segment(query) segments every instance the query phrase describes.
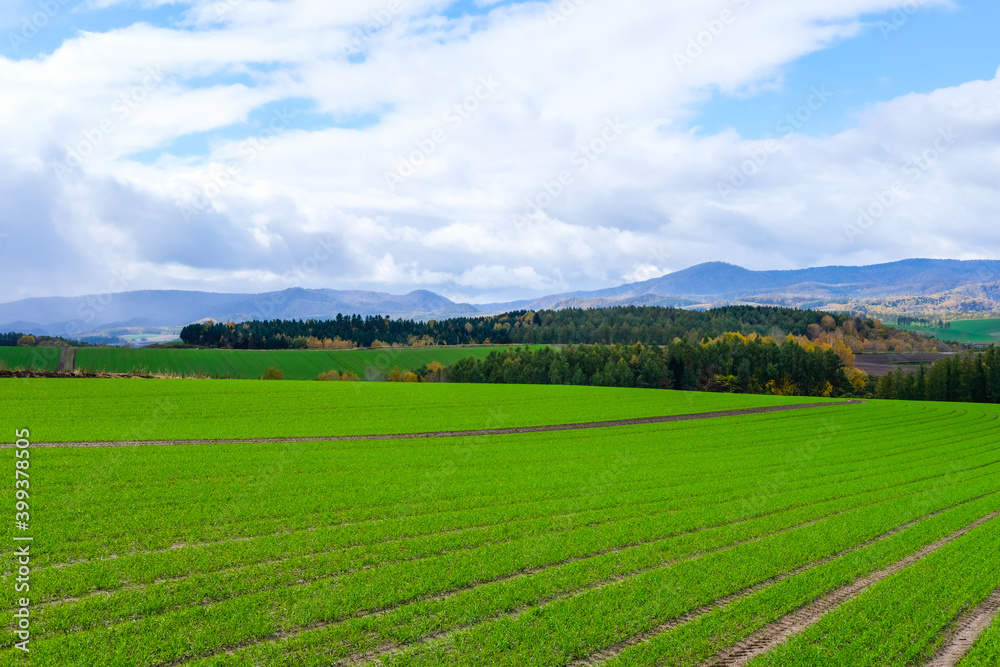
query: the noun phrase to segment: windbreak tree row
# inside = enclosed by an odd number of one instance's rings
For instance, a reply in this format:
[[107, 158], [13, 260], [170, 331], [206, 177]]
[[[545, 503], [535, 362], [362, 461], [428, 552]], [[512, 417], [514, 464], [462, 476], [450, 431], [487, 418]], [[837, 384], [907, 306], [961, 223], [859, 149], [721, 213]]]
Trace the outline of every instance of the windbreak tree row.
[[815, 340], [821, 337], [840, 338], [855, 349], [945, 349], [942, 343], [916, 334], [889, 328], [878, 321], [828, 313], [779, 307], [731, 306], [704, 311], [695, 311], [665, 307], [624, 307], [538, 311], [519, 310], [497, 315], [455, 318], [422, 322], [378, 316], [343, 315], [327, 320], [280, 320], [192, 324], [182, 329], [181, 340], [190, 345], [238, 349], [343, 348], [398, 345], [537, 344], [668, 344], [679, 338], [694, 341], [717, 337], [729, 332], [782, 338], [789, 334]]
[[571, 346], [562, 350], [517, 348], [495, 351], [483, 360], [463, 359], [448, 369], [449, 379], [454, 382], [504, 384], [562, 384], [711, 391], [835, 397], [856, 395], [858, 389], [848, 380], [842, 360], [834, 351], [815, 348], [810, 350], [789, 339], [779, 345], [774, 339], [734, 334], [698, 344], [678, 341], [668, 346], [616, 345]]

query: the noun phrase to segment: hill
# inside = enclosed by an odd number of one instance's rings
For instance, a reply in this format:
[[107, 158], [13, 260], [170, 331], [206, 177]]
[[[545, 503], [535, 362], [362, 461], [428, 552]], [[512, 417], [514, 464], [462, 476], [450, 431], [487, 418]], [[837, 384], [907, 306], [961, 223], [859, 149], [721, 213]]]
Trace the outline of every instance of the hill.
[[459, 303], [424, 289], [397, 296], [378, 292], [296, 288], [260, 294], [235, 294], [182, 291], [142, 291], [75, 297], [32, 298], [0, 305], [0, 331], [22, 331], [45, 335], [76, 335], [118, 327], [179, 327], [209, 319], [220, 321], [330, 319], [337, 315], [386, 316], [420, 321], [525, 310], [557, 310], [565, 308], [603, 308], [626, 305], [676, 307], [698, 309], [735, 304], [754, 304], [851, 312], [892, 322], [899, 315], [948, 319], [971, 314], [1000, 313], [1000, 261], [913, 259], [868, 266], [831, 266], [792, 270], [753, 271], [725, 262], [704, 263], [654, 279], [597, 290], [549, 295], [534, 299], [475, 305]]
[[[973, 313], [1000, 311], [1000, 260], [956, 260], [910, 259], [896, 262], [866, 266], [832, 266], [793, 270], [754, 271], [723, 262], [704, 263], [654, 279], [595, 291], [551, 295], [527, 302], [516, 302], [519, 308], [536, 309], [560, 307], [561, 303], [574, 304], [598, 301], [604, 306], [623, 305], [671, 305], [695, 307], [744, 303], [806, 308], [846, 310], [876, 316], [899, 314]], [[503, 312], [510, 304], [481, 305], [482, 311]], [[657, 303], [670, 298], [675, 303]]]
[[258, 319], [327, 319], [343, 313], [423, 320], [433, 318], [473, 315], [479, 312], [473, 305], [455, 303], [446, 298], [422, 289], [402, 296], [364, 291], [313, 290], [293, 288], [281, 291], [258, 294], [234, 294], [180, 291], [141, 291], [74, 297], [33, 298], [0, 305], [0, 331], [22, 331], [49, 335], [76, 334], [118, 327], [176, 327], [208, 319], [218, 321], [241, 321]]

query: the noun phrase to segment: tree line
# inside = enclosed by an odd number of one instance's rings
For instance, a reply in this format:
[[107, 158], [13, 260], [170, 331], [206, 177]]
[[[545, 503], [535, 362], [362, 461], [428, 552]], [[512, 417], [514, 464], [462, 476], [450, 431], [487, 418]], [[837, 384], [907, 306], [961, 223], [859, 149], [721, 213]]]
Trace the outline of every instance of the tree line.
[[493, 351], [484, 359], [462, 359], [447, 369], [447, 377], [451, 382], [535, 384], [563, 384], [788, 395], [840, 397], [857, 395], [866, 388], [863, 383], [856, 387], [848, 378], [842, 359], [831, 349], [805, 348], [790, 337], [781, 343], [768, 337], [731, 333], [697, 343], [680, 339], [666, 346], [638, 343], [628, 345], [619, 343], [570, 346], [562, 349], [522, 347]]
[[953, 402], [1000, 403], [1000, 349], [992, 345], [983, 352], [958, 355], [936, 362], [928, 368], [922, 365], [917, 371], [907, 372], [899, 369], [879, 378], [874, 397], [882, 399], [943, 401]]
[[37, 336], [16, 332], [9, 332], [7, 333], [0, 333], [0, 347], [92, 347], [93, 345], [85, 342], [70, 340], [62, 337], [44, 336]]
[[493, 344], [498, 345], [557, 344], [561, 345], [620, 344], [670, 345], [679, 338], [694, 342], [730, 333], [782, 338], [788, 334], [810, 338], [839, 336], [859, 351], [866, 349], [908, 351], [933, 349], [944, 344], [915, 334], [885, 327], [881, 322], [844, 315], [780, 307], [730, 306], [704, 311], [695, 311], [665, 307], [624, 306], [604, 309], [566, 309], [555, 311], [516, 311], [494, 316], [462, 317], [423, 322], [377, 316], [341, 315], [329, 320], [280, 320], [193, 324], [183, 328], [180, 335], [184, 344], [226, 349], [363, 348], [396, 346]]
[[18, 341], [27, 335], [19, 332], [10, 332], [8, 333], [0, 333], [0, 347], [13, 347], [18, 346]]

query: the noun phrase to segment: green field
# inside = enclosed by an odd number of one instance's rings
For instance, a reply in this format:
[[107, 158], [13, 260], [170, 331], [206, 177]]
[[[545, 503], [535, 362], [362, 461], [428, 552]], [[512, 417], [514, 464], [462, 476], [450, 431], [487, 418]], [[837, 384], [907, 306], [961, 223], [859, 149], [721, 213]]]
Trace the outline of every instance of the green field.
[[[1000, 587], [996, 548], [1000, 535], [1000, 424], [995, 405], [871, 403], [648, 425], [537, 433], [426, 439], [97, 448], [34, 448], [30, 456], [32, 665], [531, 665], [695, 665], [822, 597], [928, 547], [930, 553], [840, 602], [784, 645], [757, 657], [752, 665], [922, 665], [944, 639], [951, 623]], [[4, 442], [13, 442], [15, 428], [31, 428], [32, 440], [155, 439], [402, 432], [562, 423], [787, 403], [788, 398], [577, 387], [157, 380], [0, 380], [5, 416]], [[0, 665], [28, 664], [14, 647], [15, 560], [5, 559], [2, 588], [7, 624]], [[996, 630], [976, 645], [964, 665], [995, 664]], [[4, 536], [12, 545], [13, 520]]]
[[41, 371], [56, 371], [59, 365], [60, 349], [56, 347], [23, 348], [15, 347], [0, 347], [0, 370], [20, 370], [29, 369]]
[[983, 320], [959, 320], [950, 322], [950, 329], [901, 326], [898, 328], [935, 337], [945, 341], [953, 341], [965, 343], [1000, 343], [1000, 319], [987, 319]]
[[127, 440], [311, 437], [504, 428], [646, 417], [794, 403], [817, 403], [832, 399], [619, 389], [573, 386], [509, 385], [466, 385], [443, 383], [275, 382], [224, 380], [75, 379], [59, 381], [0, 379], [0, 400], [9, 423], [29, 425], [36, 441]]
[[270, 367], [280, 368], [286, 380], [313, 380], [321, 373], [332, 370], [353, 371], [363, 380], [369, 370], [384, 374], [396, 366], [405, 371], [417, 369], [435, 361], [447, 366], [467, 357], [485, 358], [494, 348], [473, 347], [465, 348], [454, 347], [450, 348], [408, 348], [402, 349], [329, 351], [309, 350], [209, 350], [180, 349], [94, 348], [84, 348], [77, 351], [76, 368], [83, 371], [131, 374], [144, 373], [159, 375], [203, 376], [236, 379], [257, 379]]

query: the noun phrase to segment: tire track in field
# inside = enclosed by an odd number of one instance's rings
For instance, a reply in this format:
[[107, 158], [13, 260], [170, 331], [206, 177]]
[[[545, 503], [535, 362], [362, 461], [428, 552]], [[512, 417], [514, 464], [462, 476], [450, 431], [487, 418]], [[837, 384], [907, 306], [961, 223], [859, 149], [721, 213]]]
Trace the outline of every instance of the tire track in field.
[[[694, 420], [734, 417], [787, 411], [862, 404], [867, 402], [862, 400], [836, 401], [838, 402], [768, 406], [722, 411], [583, 423], [473, 430], [391, 434], [311, 437], [191, 440], [111, 441], [87, 441], [52, 443], [32, 443], [32, 448], [49, 448], [72, 447], [82, 448], [112, 447], [166, 446], [238, 444], [266, 444], [417, 439], [431, 438], [469, 437], [577, 430], [664, 423]], [[0, 449], [12, 449], [15, 444], [1, 444]]]
[[[643, 643], [665, 632], [672, 630], [701, 616], [722, 608], [740, 599], [747, 597], [773, 585], [826, 564], [879, 542], [892, 537], [917, 524], [956, 508], [977, 501], [994, 494], [986, 494], [915, 519], [861, 544], [771, 578], [719, 599], [666, 622], [656, 627], [622, 641], [601, 651], [569, 664], [567, 667], [593, 667], [613, 658], [628, 649]], [[731, 650], [737, 649], [735, 645]], [[1000, 515], [1000, 510], [995, 514]], [[971, 529], [967, 527], [961, 530]]]
[[[856, 507], [757, 536], [719, 546], [596, 581], [586, 585], [544, 597], [531, 603], [519, 605], [512, 609], [443, 631], [426, 635], [415, 642], [401, 644], [397, 642], [387, 643], [372, 651], [341, 657], [333, 664], [354, 665], [437, 641], [445, 640], [453, 635], [476, 626], [515, 616], [533, 608], [539, 608], [554, 602], [604, 587], [653, 570], [665, 568], [820, 523], [830, 518], [860, 509]], [[220, 647], [206, 654], [161, 663], [158, 667], [175, 667], [195, 659], [201, 659], [222, 653], [229, 653], [256, 645], [293, 638], [306, 632], [316, 631], [354, 619], [385, 615], [414, 603], [446, 599], [460, 593], [486, 585], [513, 580], [584, 560], [614, 553], [662, 540], [658, 539], [605, 550], [595, 553], [520, 571], [491, 580], [474, 583], [409, 600], [374, 610], [360, 612], [326, 622], [319, 622], [228, 647]], [[957, 503], [917, 518], [860, 544], [819, 561], [801, 566], [805, 570], [888, 538], [912, 526], [951, 510], [999, 493], [993, 492]], [[765, 586], [793, 575], [794, 573], [756, 584], [753, 588]], [[753, 590], [746, 589], [732, 595], [733, 599], [752, 594]]]
[[772, 650], [792, 637], [802, 632], [821, 620], [826, 614], [861, 594], [874, 585], [923, 559], [971, 531], [1000, 516], [1000, 511], [995, 511], [942, 539], [879, 571], [858, 580], [772, 623], [726, 650], [719, 653], [702, 663], [702, 667], [743, 667], [755, 658]]
[[960, 618], [957, 626], [945, 636], [944, 644], [924, 667], [955, 667], [968, 653], [985, 630], [991, 626], [1000, 613], [1000, 589], [997, 589], [977, 607]]
[[60, 349], [60, 359], [59, 359], [57, 372], [62, 373], [72, 373], [75, 368], [76, 347], [64, 347]]

